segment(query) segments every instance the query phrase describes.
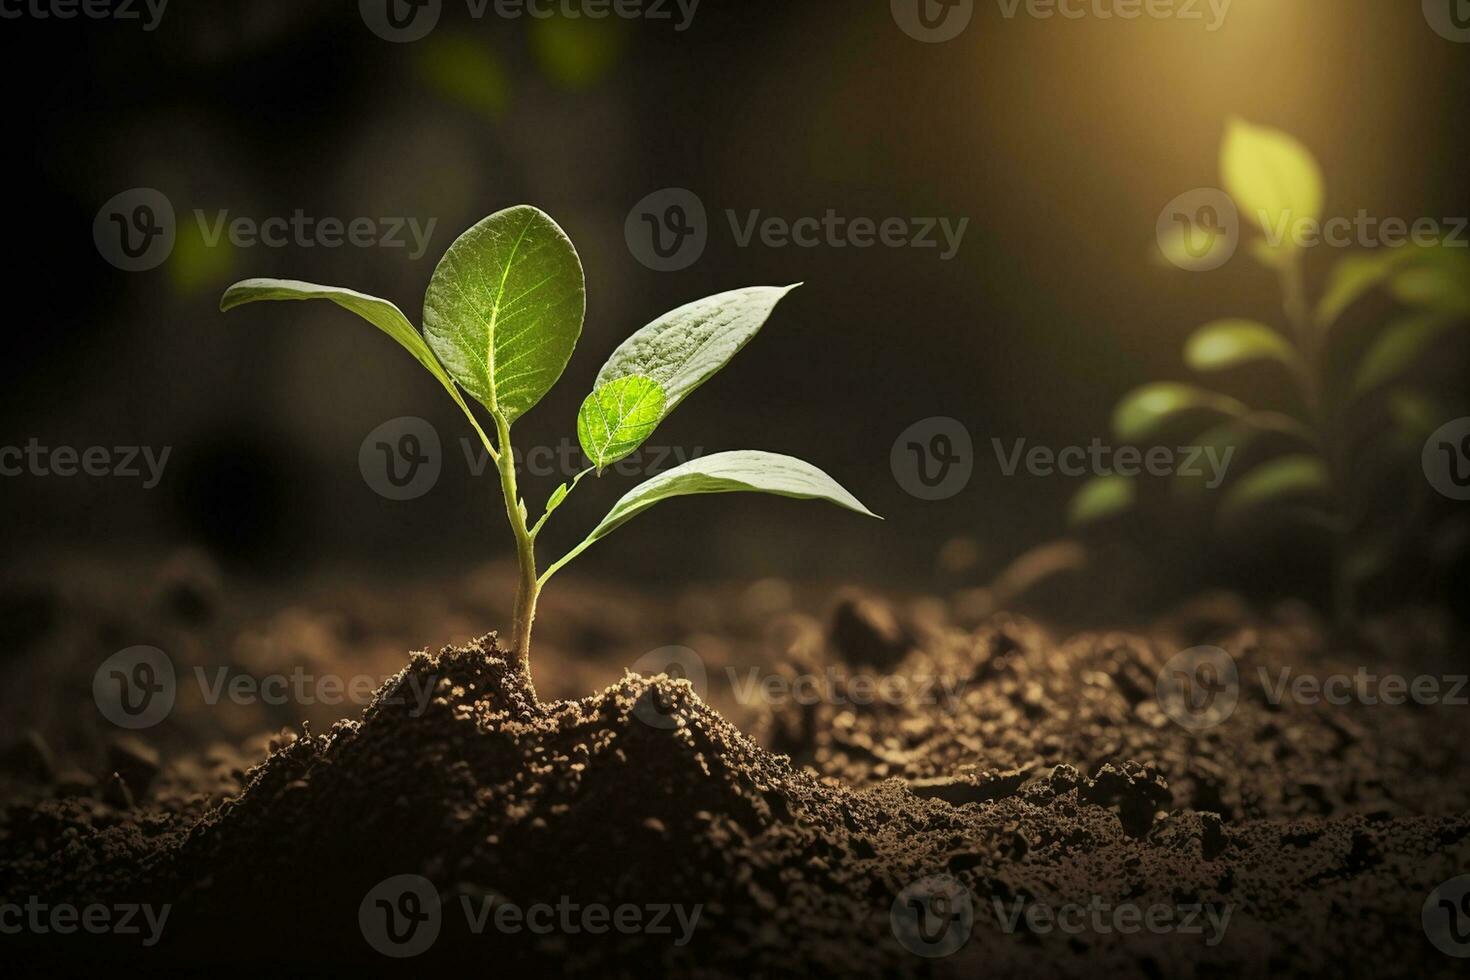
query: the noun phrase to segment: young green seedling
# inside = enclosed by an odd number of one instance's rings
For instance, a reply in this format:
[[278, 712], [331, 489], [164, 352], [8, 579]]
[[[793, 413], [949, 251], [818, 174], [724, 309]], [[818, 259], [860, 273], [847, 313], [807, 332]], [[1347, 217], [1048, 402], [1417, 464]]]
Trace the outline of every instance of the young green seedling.
[[[1221, 150], [1222, 180], [1240, 215], [1261, 230], [1249, 253], [1280, 280], [1284, 329], [1241, 317], [1216, 320], [1199, 328], [1185, 343], [1184, 360], [1196, 372], [1222, 375], [1237, 369], [1277, 371], [1296, 402], [1284, 410], [1259, 408], [1225, 393], [1180, 382], [1149, 383], [1126, 395], [1113, 412], [1113, 431], [1123, 441], [1140, 446], [1187, 433], [1204, 449], [1237, 457], [1215, 514], [1223, 530], [1235, 533], [1274, 517], [1324, 531], [1332, 546], [1333, 606], [1341, 621], [1351, 618], [1362, 583], [1392, 565], [1422, 562], [1433, 540], [1452, 540], [1451, 532], [1432, 529], [1435, 494], [1419, 473], [1421, 447], [1440, 422], [1461, 412], [1447, 408], [1451, 391], [1434, 391], [1415, 370], [1433, 359], [1436, 346], [1470, 323], [1470, 261], [1458, 250], [1419, 244], [1349, 254], [1336, 262], [1315, 305], [1308, 299], [1303, 252], [1323, 214], [1324, 186], [1320, 165], [1300, 142], [1280, 131], [1232, 120]], [[1114, 475], [1092, 479], [1074, 497], [1070, 515], [1075, 524], [1088, 524], [1124, 512], [1136, 503], [1138, 479]], [[1344, 321], [1349, 310], [1375, 290], [1386, 291], [1399, 308], [1387, 324], [1358, 337]], [[1199, 497], [1202, 481], [1181, 476], [1173, 480], [1182, 498]], [[1184, 240], [1165, 244], [1165, 255], [1183, 255]], [[1210, 248], [1224, 248], [1224, 236], [1211, 236]]]
[[[750, 287], [708, 297], [670, 312], [633, 334], [607, 359], [575, 421], [579, 442], [593, 466], [556, 488], [534, 525], [518, 488], [511, 437], [513, 425], [545, 396], [563, 373], [581, 332], [585, 311], [585, 287], [581, 262], [570, 240], [551, 218], [534, 207], [519, 206], [491, 215], [467, 231], [449, 249], [432, 275], [425, 299], [422, 335], [391, 302], [346, 289], [285, 280], [250, 279], [228, 288], [220, 303], [223, 311], [254, 301], [325, 299], [358, 314], [398, 342], [441, 384], [474, 428], [496, 466], [519, 561], [519, 581], [513, 613], [512, 649], [529, 677], [529, 649], [538, 598], [547, 581], [583, 551], [659, 501], [682, 495], [749, 491], [826, 501], [867, 516], [876, 516], [820, 469], [793, 457], [758, 451], [724, 452], [692, 460], [653, 477], [624, 495], [584, 540], [543, 571], [538, 571], [534, 545], [548, 520], [589, 471], [600, 471], [634, 452], [685, 398], [726, 364], [760, 330], [779, 301], [795, 287]], [[495, 438], [486, 433], [465, 394], [487, 410]]]

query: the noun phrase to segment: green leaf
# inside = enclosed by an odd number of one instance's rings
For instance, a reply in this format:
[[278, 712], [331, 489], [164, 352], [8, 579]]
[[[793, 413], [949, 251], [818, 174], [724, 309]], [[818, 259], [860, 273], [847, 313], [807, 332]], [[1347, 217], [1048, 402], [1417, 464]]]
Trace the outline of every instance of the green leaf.
[[1303, 497], [1317, 498], [1326, 496], [1330, 490], [1330, 481], [1326, 466], [1318, 455], [1294, 454], [1278, 457], [1266, 462], [1232, 484], [1222, 503], [1221, 516], [1227, 520], [1239, 517], [1262, 506], [1299, 499]]
[[534, 207], [518, 206], [489, 216], [467, 231], [450, 247], [433, 274], [425, 299], [424, 325], [426, 340], [452, 377], [475, 398], [511, 423], [540, 401], [562, 374], [581, 332], [585, 309], [585, 287], [581, 263], [571, 242], [551, 218]]
[[1298, 227], [1321, 218], [1324, 192], [1321, 170], [1311, 153], [1296, 139], [1280, 131], [1233, 118], [1228, 124], [1221, 155], [1221, 169], [1226, 192], [1231, 195], [1241, 213], [1263, 229], [1276, 247], [1286, 250], [1292, 249]]
[[1455, 322], [1452, 318], [1433, 312], [1408, 316], [1391, 324], [1379, 335], [1360, 361], [1353, 385], [1354, 395], [1362, 396], [1397, 378], [1409, 370], [1424, 357], [1436, 340]]
[[641, 376], [652, 380], [662, 389], [665, 399], [658, 422], [670, 415], [685, 398], [723, 367], [758, 333], [782, 298], [797, 288], [799, 284], [785, 287], [748, 287], [707, 297], [671, 311], [629, 336], [612, 354], [597, 375], [595, 390], [626, 376]]
[[226, 290], [221, 299], [220, 309], [226, 312], [239, 306], [258, 301], [311, 300], [320, 299], [327, 300], [360, 316], [394, 339], [411, 354], [459, 401], [459, 396], [451, 379], [421, 336], [396, 305], [386, 300], [347, 289], [289, 280], [252, 279], [237, 283]]
[[1292, 367], [1298, 363], [1298, 357], [1292, 346], [1276, 331], [1258, 322], [1241, 319], [1221, 319], [1205, 325], [1195, 332], [1186, 343], [1185, 358], [1190, 367], [1199, 371], [1216, 371], [1259, 360], [1274, 360]]
[[1246, 406], [1232, 398], [1194, 386], [1172, 382], [1158, 382], [1142, 386], [1125, 396], [1114, 411], [1113, 427], [1118, 438], [1131, 442], [1137, 442], [1150, 438], [1158, 433], [1172, 420], [1184, 413], [1202, 411], [1237, 417], [1247, 412]]
[[578, 414], [577, 425], [578, 438], [585, 453], [599, 471], [635, 451], [652, 432], [663, 416], [666, 403], [664, 391], [656, 381], [642, 375], [629, 375], [600, 386], [585, 399]]
[[1470, 256], [1440, 247], [1419, 252], [1419, 261], [1395, 274], [1392, 288], [1396, 298], [1409, 305], [1460, 315], [1470, 314]]
[[1095, 523], [1114, 516], [1127, 510], [1134, 504], [1136, 497], [1136, 488], [1132, 478], [1115, 475], [1089, 479], [1073, 497], [1069, 505], [1068, 520], [1074, 526], [1083, 526]]
[[577, 552], [599, 540], [660, 501], [687, 495], [735, 492], [759, 492], [795, 498], [824, 500], [866, 516], [877, 517], [825, 473], [811, 464], [792, 457], [760, 451], [731, 451], [698, 458], [652, 477], [622, 497], [578, 548]]
[[1351, 255], [1339, 260], [1333, 268], [1316, 312], [1317, 323], [1325, 327], [1336, 321], [1346, 309], [1371, 290], [1385, 282], [1396, 267], [1413, 257], [1417, 250], [1409, 248], [1397, 248], [1366, 255]]

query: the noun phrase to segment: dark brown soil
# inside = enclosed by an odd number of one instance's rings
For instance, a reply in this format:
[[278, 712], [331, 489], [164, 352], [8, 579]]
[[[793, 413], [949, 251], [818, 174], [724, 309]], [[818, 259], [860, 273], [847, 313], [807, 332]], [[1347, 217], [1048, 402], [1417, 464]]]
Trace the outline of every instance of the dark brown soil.
[[[10, 809], [0, 847], [2, 894], [56, 902], [171, 903], [163, 941], [143, 951], [135, 938], [30, 937], [23, 956], [131, 958], [147, 966], [261, 962], [414, 973], [463, 964], [500, 976], [545, 972], [701, 976], [1446, 976], [1463, 967], [1427, 941], [1419, 914], [1433, 887], [1470, 869], [1470, 793], [1461, 756], [1470, 728], [1465, 709], [1270, 705], [1249, 682], [1229, 722], [1198, 736], [1166, 719], [1154, 695], [1158, 667], [1181, 642], [1219, 641], [1248, 673], [1285, 664], [1333, 665], [1319, 630], [1283, 619], [1243, 624], [1239, 610], [1197, 610], [1148, 634], [1081, 635], [1058, 645], [1028, 620], [1001, 615], [972, 630], [883, 621], [882, 611], [840, 607], [830, 649], [792, 636], [784, 672], [831, 671], [841, 693], [877, 658], [885, 675], [940, 678], [956, 696], [891, 704], [824, 703], [763, 711], [751, 730], [781, 756], [740, 733], [683, 681], [630, 675], [592, 698], [539, 705], [490, 639], [413, 658], [357, 720], [276, 740], [267, 759], [242, 773], [251, 747], [182, 758], [167, 766], [135, 807], [127, 787], [104, 786]], [[699, 907], [687, 944], [672, 914], [669, 933], [472, 932], [464, 910], [489, 897], [517, 904]], [[378, 883], [401, 874], [425, 877], [442, 902], [438, 939], [416, 960], [385, 959], [366, 940], [358, 910]], [[1201, 907], [1230, 916], [1220, 942], [1201, 915], [1198, 932], [1043, 931], [1005, 921], [1019, 907]], [[970, 937], [949, 957], [921, 957], [897, 937], [912, 884], [937, 874], [970, 900]], [[434, 697], [420, 716], [413, 686], [432, 685]]]

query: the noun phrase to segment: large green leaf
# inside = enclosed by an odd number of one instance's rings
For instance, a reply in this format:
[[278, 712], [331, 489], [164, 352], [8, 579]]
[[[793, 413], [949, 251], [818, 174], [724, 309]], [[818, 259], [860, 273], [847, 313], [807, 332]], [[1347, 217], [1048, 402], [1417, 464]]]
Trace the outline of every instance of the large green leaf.
[[1099, 522], [1128, 510], [1136, 500], [1136, 487], [1133, 478], [1117, 475], [1110, 475], [1090, 478], [1071, 499], [1068, 512], [1069, 522], [1075, 526], [1083, 526]]
[[662, 418], [667, 398], [658, 383], [642, 375], [629, 375], [600, 386], [586, 398], [578, 414], [577, 429], [580, 444], [593, 465], [599, 470], [627, 456], [640, 446]]
[[221, 311], [228, 311], [244, 304], [261, 301], [327, 300], [360, 316], [394, 339], [411, 354], [459, 401], [459, 396], [451, 379], [421, 336], [395, 304], [383, 299], [348, 289], [290, 280], [252, 279], [236, 283], [223, 294], [220, 304]]
[[581, 263], [571, 242], [553, 220], [535, 207], [519, 206], [491, 215], [468, 230], [450, 247], [433, 274], [425, 299], [424, 327], [427, 341], [450, 375], [470, 394], [511, 423], [540, 401], [564, 371], [581, 331], [585, 312], [585, 287]]
[[1115, 433], [1122, 441], [1137, 442], [1154, 437], [1176, 418], [1188, 412], [1206, 412], [1229, 416], [1239, 416], [1247, 411], [1246, 406], [1235, 399], [1191, 385], [1173, 382], [1156, 382], [1139, 387], [1124, 397], [1114, 410], [1113, 423]]
[[1296, 233], [1304, 224], [1321, 218], [1324, 192], [1321, 170], [1311, 153], [1296, 139], [1280, 131], [1232, 118], [1228, 125], [1221, 153], [1222, 178], [1239, 211], [1274, 239], [1281, 236], [1275, 247], [1288, 251], [1293, 248]]
[[1279, 333], [1264, 324], [1244, 319], [1223, 319], [1204, 325], [1190, 337], [1185, 346], [1185, 358], [1190, 367], [1199, 371], [1221, 370], [1245, 363], [1262, 360], [1273, 360], [1293, 367], [1299, 360], [1295, 350]]
[[1325, 497], [1330, 493], [1330, 479], [1326, 466], [1319, 456], [1308, 454], [1294, 454], [1277, 457], [1263, 464], [1232, 484], [1222, 503], [1221, 515], [1226, 521], [1238, 519], [1248, 513], [1266, 505], [1299, 501], [1303, 498], [1318, 499]]
[[1411, 248], [1397, 248], [1364, 255], [1348, 255], [1334, 265], [1315, 315], [1318, 324], [1325, 327], [1336, 321], [1346, 309], [1371, 290], [1386, 281], [1395, 268], [1412, 258], [1418, 250]]
[[799, 285], [781, 287], [748, 287], [710, 296], [671, 311], [631, 335], [610, 356], [595, 379], [597, 388], [628, 375], [643, 375], [658, 383], [666, 395], [665, 418], [691, 393], [725, 365], [762, 327], [780, 301]]
[[697, 458], [651, 478], [624, 495], [578, 548], [578, 552], [607, 535], [660, 501], [687, 495], [736, 492], [759, 492], [795, 498], [824, 500], [866, 516], [877, 517], [828, 475], [813, 465], [792, 457], [761, 451], [730, 451]]
[[1392, 323], [1378, 336], [1360, 361], [1353, 385], [1354, 394], [1363, 395], [1397, 378], [1409, 370], [1425, 356], [1436, 340], [1454, 324], [1454, 319], [1441, 313], [1429, 312], [1407, 316]]

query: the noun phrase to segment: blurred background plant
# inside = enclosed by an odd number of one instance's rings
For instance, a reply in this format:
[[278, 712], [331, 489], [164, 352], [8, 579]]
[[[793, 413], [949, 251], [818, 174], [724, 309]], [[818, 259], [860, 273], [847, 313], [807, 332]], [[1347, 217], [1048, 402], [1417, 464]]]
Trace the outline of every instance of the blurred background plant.
[[[1469, 413], [1462, 371], [1465, 327], [1470, 320], [1470, 259], [1463, 222], [1433, 223], [1440, 238], [1431, 243], [1428, 228], [1410, 244], [1355, 252], [1334, 260], [1313, 300], [1305, 269], [1305, 252], [1323, 245], [1323, 181], [1317, 160], [1300, 142], [1280, 131], [1231, 120], [1221, 150], [1221, 178], [1239, 217], [1261, 231], [1246, 251], [1279, 279], [1282, 312], [1274, 322], [1245, 318], [1214, 319], [1195, 330], [1184, 343], [1183, 362], [1194, 372], [1212, 377], [1213, 386], [1159, 380], [1135, 388], [1118, 403], [1111, 418], [1114, 437], [1133, 446], [1196, 446], [1231, 460], [1223, 484], [1210, 488], [1206, 474], [1177, 474], [1164, 478], [1099, 475], [1083, 485], [1070, 502], [1069, 521], [1096, 536], [1115, 533], [1123, 520], [1177, 530], [1183, 522], [1207, 525], [1171, 538], [1199, 543], [1208, 535], [1267, 564], [1281, 560], [1282, 550], [1306, 546], [1308, 559], [1330, 569], [1330, 609], [1340, 624], [1349, 621], [1373, 589], [1393, 593], [1427, 572], [1441, 571], [1463, 555], [1470, 540], [1470, 518], [1426, 479], [1421, 459], [1430, 436], [1446, 422]], [[1236, 243], [1221, 227], [1189, 256], [1207, 268], [1223, 262]], [[1254, 404], [1232, 392], [1232, 383], [1248, 372], [1265, 379], [1268, 401]], [[1185, 226], [1159, 244], [1162, 253], [1191, 247], [1182, 236], [1199, 233]], [[1208, 249], [1222, 251], [1210, 263]]]

